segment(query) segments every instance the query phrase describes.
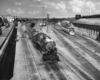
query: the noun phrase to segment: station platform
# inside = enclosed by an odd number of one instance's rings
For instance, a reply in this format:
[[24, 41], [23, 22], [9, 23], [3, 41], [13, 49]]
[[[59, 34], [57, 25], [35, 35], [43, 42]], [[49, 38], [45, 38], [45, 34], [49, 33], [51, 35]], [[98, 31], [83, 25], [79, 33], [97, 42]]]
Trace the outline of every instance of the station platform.
[[28, 80], [27, 69], [27, 63], [25, 59], [25, 53], [23, 49], [26, 47], [22, 45], [24, 44], [23, 41], [24, 40], [26, 39], [22, 39], [18, 41], [16, 45], [16, 51], [15, 58], [14, 67], [13, 78], [10, 80]]
[[13, 27], [13, 25], [15, 24], [11, 23], [9, 28], [7, 28], [3, 27], [2, 30], [3, 31], [1, 36], [0, 34], [0, 49], [1, 47], [5, 41], [10, 32]]
[[35, 63], [33, 59], [31, 54], [32, 54], [30, 51], [30, 50], [27, 44], [29, 43], [27, 43], [28, 41], [28, 37], [23, 36], [25, 37], [22, 36], [23, 32], [23, 26], [19, 25], [17, 28], [17, 39], [18, 39], [16, 43], [16, 47], [15, 56], [14, 66], [13, 77], [12, 76], [11, 80], [39, 80], [38, 77], [39, 79], [38, 75], [39, 76], [37, 71], [35, 67]]

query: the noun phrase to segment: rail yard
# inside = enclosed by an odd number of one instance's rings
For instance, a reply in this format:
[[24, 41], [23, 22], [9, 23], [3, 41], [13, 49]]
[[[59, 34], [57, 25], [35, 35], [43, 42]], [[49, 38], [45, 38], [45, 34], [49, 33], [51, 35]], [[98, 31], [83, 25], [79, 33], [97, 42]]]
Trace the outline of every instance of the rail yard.
[[[38, 21], [34, 22], [36, 24], [31, 27], [29, 22], [23, 22], [18, 21], [17, 23], [10, 23], [10, 25], [8, 28], [2, 27], [2, 35], [0, 35], [0, 80], [99, 80], [100, 78], [100, 43], [86, 36], [84, 36], [76, 32], [75, 31], [74, 35], [69, 35], [65, 28], [65, 30], [64, 31], [64, 27], [59, 26], [55, 24], [44, 25], [42, 26], [39, 24], [42, 22]], [[43, 60], [43, 55], [46, 54], [47, 50], [45, 53], [43, 53], [44, 51], [37, 48], [37, 42], [39, 45], [39, 39], [36, 43], [36, 39], [35, 39], [32, 39], [34, 34], [38, 34], [39, 32], [43, 33], [50, 37], [49, 40], [55, 42], [57, 51], [56, 54], [59, 58], [59, 60], [55, 63], [49, 63], [44, 61], [46, 60]], [[37, 33], [34, 33], [34, 29], [37, 30]], [[54, 59], [52, 55], [52, 57], [49, 59]], [[51, 49], [51, 47], [48, 48]], [[35, 40], [35, 44], [34, 41], [34, 40]]]

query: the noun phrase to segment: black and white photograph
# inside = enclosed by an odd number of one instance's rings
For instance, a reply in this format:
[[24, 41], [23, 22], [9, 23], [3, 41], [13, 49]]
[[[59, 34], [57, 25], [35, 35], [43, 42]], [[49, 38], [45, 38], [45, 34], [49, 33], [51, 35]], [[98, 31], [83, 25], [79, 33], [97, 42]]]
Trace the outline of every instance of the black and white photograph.
[[0, 0], [0, 80], [100, 80], [100, 0]]

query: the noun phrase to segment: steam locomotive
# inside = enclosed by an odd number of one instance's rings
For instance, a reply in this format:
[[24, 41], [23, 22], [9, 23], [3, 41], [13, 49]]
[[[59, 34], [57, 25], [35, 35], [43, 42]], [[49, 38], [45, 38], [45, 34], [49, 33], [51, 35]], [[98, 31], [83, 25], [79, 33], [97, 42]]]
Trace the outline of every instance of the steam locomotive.
[[48, 36], [46, 34], [37, 32], [34, 36], [35, 38], [35, 43], [37, 47], [37, 49], [39, 49], [42, 55], [42, 57], [43, 61], [51, 63], [54, 63], [59, 61], [59, 58], [57, 54], [57, 50], [55, 42]]
[[31, 35], [32, 39], [32, 40], [36, 47], [40, 52], [42, 57], [42, 60], [47, 63], [57, 63], [59, 60], [59, 56], [57, 55], [57, 51], [56, 44], [48, 35], [42, 32], [37, 31], [33, 29], [33, 31], [32, 29], [29, 31], [32, 31], [32, 36]]

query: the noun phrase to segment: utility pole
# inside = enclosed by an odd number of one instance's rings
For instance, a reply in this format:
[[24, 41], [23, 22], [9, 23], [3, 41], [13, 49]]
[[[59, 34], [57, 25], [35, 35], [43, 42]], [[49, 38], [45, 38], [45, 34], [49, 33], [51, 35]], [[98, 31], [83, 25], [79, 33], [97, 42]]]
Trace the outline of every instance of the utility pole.
[[42, 22], [44, 22], [44, 6], [42, 6], [42, 19], [43, 17]]
[[49, 14], [47, 12], [47, 33], [49, 30], [49, 24], [48, 26], [49, 22]]
[[8, 15], [9, 21], [10, 22], [11, 15]]

